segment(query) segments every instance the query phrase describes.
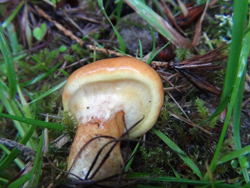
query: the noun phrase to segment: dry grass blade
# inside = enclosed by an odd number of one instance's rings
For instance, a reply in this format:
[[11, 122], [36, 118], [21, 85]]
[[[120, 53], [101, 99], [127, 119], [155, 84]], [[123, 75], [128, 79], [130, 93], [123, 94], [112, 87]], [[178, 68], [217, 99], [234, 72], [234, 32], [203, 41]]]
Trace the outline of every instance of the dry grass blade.
[[164, 88], [164, 91], [167, 92], [168, 92], [179, 89], [180, 87], [180, 89], [186, 86], [187, 85], [178, 85], [180, 86], [170, 87]]
[[179, 31], [181, 33], [185, 36], [186, 36], [186, 33], [179, 27], [174, 18], [171, 12], [163, 0], [161, 0], [161, 4], [163, 11], [166, 15], [170, 22], [174, 24], [174, 25]]
[[87, 36], [90, 41], [93, 42], [94, 42], [93, 38], [88, 35], [85, 31], [81, 29], [73, 19], [69, 17], [69, 16], [64, 9], [63, 11], [62, 9], [62, 12], [64, 15], [74, 27], [78, 29], [82, 34], [82, 35]]
[[187, 16], [188, 14], [188, 10], [185, 5], [181, 0], [177, 0], [177, 1], [182, 12], [184, 16]]
[[[211, 64], [213, 63], [213, 62], [222, 60], [227, 59], [228, 56], [224, 53], [222, 51], [225, 46], [227, 45], [223, 44], [221, 45], [215, 49], [203, 55], [199, 55], [192, 57], [177, 64], [175, 64], [172, 62], [168, 63], [170, 62], [153, 61], [152, 60], [151, 65], [162, 67], [172, 68], [179, 69], [184, 69], [200, 68], [204, 67], [204, 69], [208, 69], [210, 70], [212, 69], [208, 67], [213, 67], [213, 69], [221, 68], [222, 67], [217, 67]], [[208, 63], [210, 64], [205, 64]]]
[[[163, 67], [174, 69], [178, 72], [180, 73], [188, 80], [200, 89], [211, 92], [217, 95], [221, 95], [221, 91], [211, 84], [206, 81], [206, 79], [196, 73], [207, 71], [217, 70], [223, 68], [223, 66], [217, 65], [212, 64], [217, 61], [220, 61], [227, 58], [226, 54], [222, 53], [221, 51], [225, 45], [226, 44], [222, 44], [222, 45], [212, 51], [209, 52], [203, 55], [199, 55], [183, 61], [177, 64], [164, 62], [152, 62], [153, 65]], [[163, 90], [168, 91], [168, 88]], [[197, 72], [192, 72], [195, 71]]]
[[211, 84], [206, 81], [206, 79], [199, 75], [197, 74], [200, 72], [215, 70], [223, 68], [222, 67], [222, 66], [212, 64], [216, 61], [220, 61], [227, 58], [226, 54], [222, 53], [221, 51], [225, 45], [226, 44], [222, 44], [222, 45], [212, 51], [207, 53], [203, 55], [195, 56], [191, 58], [179, 63], [176, 65], [173, 63], [165, 64], [164, 66], [175, 69], [176, 71], [181, 73], [184, 77], [200, 89], [211, 92], [217, 95], [221, 95], [221, 91]]
[[91, 18], [89, 18], [83, 15], [79, 14], [75, 15], [75, 18], [79, 18], [87, 21], [99, 24], [101, 24], [101, 22]]
[[[221, 45], [215, 49], [203, 55], [193, 56], [195, 57], [190, 58], [179, 63], [177, 64], [180, 65], [190, 65], [210, 63], [217, 61], [220, 61], [227, 58], [227, 55], [221, 52], [221, 51], [225, 45], [226, 44], [223, 44]], [[175, 68], [177, 68], [176, 65]]]
[[212, 0], [209, 5], [209, 7], [211, 7], [220, 0]]
[[178, 71], [176, 68], [176, 71], [180, 72], [184, 77], [196, 86], [201, 89], [207, 91], [211, 92], [217, 95], [221, 95], [221, 91], [214, 86], [207, 82], [204, 78], [199, 76], [188, 70], [184, 70], [183, 68], [183, 70], [179, 69]]
[[191, 121], [181, 116], [173, 111], [172, 109], [168, 108], [168, 110], [170, 113], [170, 115], [181, 121], [183, 121], [188, 124], [201, 130], [209, 135], [212, 135], [210, 132], [203, 128], [197, 125]]
[[208, 2], [207, 0], [206, 5], [201, 16], [198, 21], [196, 25], [196, 28], [194, 38], [192, 43], [194, 46], [198, 45], [200, 41], [201, 25], [204, 18], [206, 12], [209, 5], [209, 0]]
[[126, 3], [132, 8], [143, 18], [151, 25], [160, 33], [177, 46], [181, 48], [191, 48], [192, 46], [192, 44], [185, 38], [181, 35], [168, 23], [161, 17], [157, 14], [154, 11], [141, 1], [131, 0], [125, 0]]
[[170, 85], [175, 89], [180, 92], [180, 91], [177, 87], [173, 86], [175, 85], [173, 84], [167, 79], [162, 75], [159, 73], [158, 73], [161, 78], [162, 79]]
[[[40, 15], [49, 21], [55, 24], [55, 26], [67, 36], [74, 40], [81, 45], [84, 45], [85, 43], [85, 42], [76, 36], [69, 30], [68, 30], [59, 23], [56, 21], [52, 20], [52, 18], [41, 9], [38, 6], [34, 5], [35, 8]], [[124, 55], [120, 53], [115, 51], [102, 48], [92, 45], [88, 44], [87, 46], [86, 44], [86, 48], [91, 49], [89, 50], [94, 50], [105, 53], [105, 54], [114, 55], [119, 57], [124, 56]]]
[[24, 9], [22, 20], [24, 26], [26, 39], [28, 44], [29, 49], [32, 49], [32, 32], [30, 27], [30, 23], [28, 17], [28, 4], [26, 3], [25, 2]]
[[0, 144], [2, 144], [9, 147], [18, 149], [20, 151], [25, 155], [34, 156], [36, 155], [36, 152], [30, 148], [24, 145], [19, 143], [12, 140], [7, 139], [3, 138], [0, 138]]
[[183, 109], [180, 105], [175, 99], [169, 92], [167, 92], [170, 97], [175, 103], [185, 116], [187, 119], [187, 120], [191, 121], [189, 117], [187, 115]]

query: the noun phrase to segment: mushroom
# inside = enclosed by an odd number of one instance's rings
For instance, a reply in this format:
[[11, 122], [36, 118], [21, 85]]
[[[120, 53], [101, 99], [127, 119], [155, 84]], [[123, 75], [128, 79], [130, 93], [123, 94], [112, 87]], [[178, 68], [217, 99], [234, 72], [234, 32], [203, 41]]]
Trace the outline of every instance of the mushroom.
[[[64, 111], [68, 111], [78, 124], [77, 131], [72, 145], [70, 150], [70, 154], [68, 160], [68, 171], [83, 179], [99, 180], [118, 173], [124, 165], [120, 149], [120, 143], [116, 144], [109, 154], [109, 156], [103, 164], [100, 163], [111, 147], [110, 141], [115, 138], [120, 138], [122, 134], [142, 118], [141, 122], [129, 131], [128, 137], [135, 138], [145, 134], [155, 123], [159, 115], [163, 102], [164, 95], [162, 83], [160, 78], [153, 68], [141, 61], [130, 57], [120, 57], [118, 58], [104, 59], [87, 65], [77, 70], [70, 76], [64, 89], [62, 98], [63, 102]], [[88, 172], [98, 152], [106, 143], [107, 145], [98, 156], [98, 160], [96, 160], [91, 172]], [[97, 167], [101, 164], [100, 168]]]

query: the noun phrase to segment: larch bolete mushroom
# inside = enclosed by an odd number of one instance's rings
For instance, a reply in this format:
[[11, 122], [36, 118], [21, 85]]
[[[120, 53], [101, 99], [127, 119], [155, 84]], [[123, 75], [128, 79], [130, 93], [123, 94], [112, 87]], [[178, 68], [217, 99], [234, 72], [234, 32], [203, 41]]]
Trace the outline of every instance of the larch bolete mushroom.
[[[114, 138], [119, 138], [123, 133], [140, 120], [144, 119], [130, 131], [128, 135], [132, 139], [140, 136], [147, 132], [155, 123], [159, 115], [163, 102], [164, 95], [162, 83], [160, 78], [153, 68], [141, 61], [130, 57], [119, 57], [121, 58], [104, 59], [87, 65], [75, 71], [69, 78], [63, 92], [63, 104], [64, 110], [69, 112], [78, 124], [77, 130], [70, 152], [68, 160], [68, 171], [85, 180], [86, 176], [99, 150], [107, 143]], [[123, 160], [121, 154], [119, 142], [112, 150], [107, 159], [98, 170], [97, 173], [93, 174], [96, 169], [111, 146], [109, 145], [102, 151], [97, 160], [87, 179], [101, 179], [119, 173], [123, 165]]]

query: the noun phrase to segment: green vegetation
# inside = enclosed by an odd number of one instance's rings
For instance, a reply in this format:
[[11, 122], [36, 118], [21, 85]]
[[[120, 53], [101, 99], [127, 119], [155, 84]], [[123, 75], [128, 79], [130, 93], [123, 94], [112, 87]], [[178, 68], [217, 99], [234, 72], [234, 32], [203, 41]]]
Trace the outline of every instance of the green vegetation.
[[[204, 22], [203, 28], [204, 34], [195, 50], [186, 47], [191, 44], [186, 37], [183, 43], [178, 40], [181, 35], [166, 29], [165, 25], [160, 21], [166, 16], [162, 10], [157, 15], [147, 2], [133, 0], [119, 1], [109, 16], [107, 9], [108, 3], [104, 6], [102, 0], [98, 0], [98, 6], [89, 1], [89, 20], [79, 21], [72, 19], [88, 33], [80, 38], [84, 40], [84, 45], [76, 44], [65, 31], [59, 29], [47, 19], [37, 14], [28, 14], [29, 9], [37, 10], [25, 1], [21, 1], [6, 14], [7, 4], [1, 4], [0, 47], [1, 51], [0, 58], [0, 144], [1, 152], [0, 163], [0, 187], [20, 187], [26, 183], [28, 187], [47, 187], [58, 178], [59, 186], [61, 181], [67, 181], [59, 173], [66, 170], [68, 153], [76, 131], [75, 121], [63, 110], [61, 98], [62, 89], [71, 73], [78, 68], [94, 61], [112, 56], [111, 54], [88, 49], [87, 45], [92, 44], [103, 49], [115, 49], [111, 41], [107, 41], [107, 24], [111, 24], [117, 38], [120, 48], [116, 51], [126, 54], [125, 42], [120, 35], [117, 25], [122, 16], [122, 11], [125, 5], [129, 5], [150, 24], [148, 28], [151, 32], [153, 43], [152, 52], [144, 62], [152, 65], [153, 60], [164, 62], [159, 56], [160, 52], [171, 42], [178, 47], [174, 50], [176, 58], [172, 60], [176, 64], [200, 53], [203, 55], [219, 46], [224, 42], [230, 43], [222, 51], [229, 54], [225, 69], [219, 70], [203, 73], [204, 69], [186, 69], [190, 72], [207, 79], [211, 84], [219, 87], [223, 85], [221, 97], [199, 90], [187, 77], [170, 65], [154, 67], [163, 78], [174, 77], [163, 83], [165, 88], [171, 87], [175, 88], [166, 93], [165, 100], [160, 116], [155, 126], [146, 136], [146, 143], [142, 139], [134, 145], [130, 146], [133, 150], [130, 158], [125, 169], [126, 173], [125, 177], [138, 187], [245, 187], [250, 187], [249, 171], [250, 151], [249, 140], [244, 139], [242, 135], [249, 136], [250, 132], [240, 132], [241, 128], [249, 131], [249, 101], [242, 108], [242, 103], [250, 97], [244, 90], [246, 73], [248, 72], [247, 61], [250, 48], [250, 25], [246, 26], [249, 21], [248, 0], [234, 1], [233, 5], [219, 0], [220, 13], [213, 19], [209, 17]], [[78, 30], [67, 22], [68, 18], [60, 22], [63, 16], [58, 14], [58, 22], [68, 31], [72, 29], [72, 33], [77, 37], [83, 30]], [[28, 147], [30, 152], [35, 152], [35, 156], [25, 153], [26, 150], [18, 149], [7, 143], [5, 138]], [[162, 45], [158, 45], [154, 32], [159, 32], [169, 40]], [[31, 160], [32, 167], [20, 177], [18, 173], [27, 165], [27, 155]], [[185, 29], [188, 37], [193, 36], [196, 21]], [[137, 54], [138, 58], [143, 60], [143, 42], [138, 40], [140, 47]], [[65, 143], [58, 147], [53, 141], [60, 137], [67, 138]], [[107, 20], [105, 21], [92, 12], [102, 11]], [[170, 3], [174, 14], [181, 9], [174, 3]], [[48, 10], [47, 14], [56, 20], [56, 15]], [[220, 65], [226, 62], [222, 59], [214, 65]], [[228, 6], [233, 7], [233, 12], [228, 12]], [[159, 8], [159, 2], [154, 1], [155, 6]], [[116, 17], [116, 24], [111, 19]], [[223, 13], [231, 15], [222, 17]], [[199, 0], [199, 4], [206, 3]], [[22, 19], [22, 26], [18, 25]], [[43, 167], [48, 164], [49, 168]], [[165, 72], [167, 76], [161, 73]]]

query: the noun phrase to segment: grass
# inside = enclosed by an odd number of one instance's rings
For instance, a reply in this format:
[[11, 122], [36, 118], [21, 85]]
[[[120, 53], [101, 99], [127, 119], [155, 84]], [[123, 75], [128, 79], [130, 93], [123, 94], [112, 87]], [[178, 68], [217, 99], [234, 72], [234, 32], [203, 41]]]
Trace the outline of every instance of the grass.
[[[103, 13], [109, 22], [113, 29], [119, 41], [121, 51], [125, 53], [126, 49], [125, 44], [121, 36], [114, 25], [112, 23], [107, 15], [103, 5], [103, 0], [98, 0], [98, 3]], [[118, 19], [119, 17], [119, 16], [122, 4], [121, 3], [123, 2], [119, 2], [118, 5]]]
[[[242, 79], [244, 84], [244, 78], [243, 73], [245, 73], [246, 65], [246, 59], [245, 55], [249, 53], [249, 47], [248, 49], [249, 44], [247, 38], [245, 40], [245, 45], [243, 42], [244, 32], [244, 28], [246, 21], [247, 11], [247, 7], [248, 1], [243, 1], [245, 2], [237, 3], [235, 1], [234, 7], [234, 11], [233, 20], [234, 20], [232, 41], [230, 47], [228, 62], [223, 90], [220, 103], [215, 113], [210, 117], [213, 117], [224, 109], [228, 103], [230, 98], [230, 103], [223, 128], [218, 145], [216, 150], [212, 161], [210, 167], [211, 173], [215, 170], [220, 151], [226, 134], [227, 128], [229, 124], [232, 112], [235, 107], [236, 98], [241, 94], [241, 100], [237, 99], [238, 105], [236, 102], [236, 109], [238, 109], [237, 106], [241, 106], [242, 96], [242, 90], [244, 90], [244, 85], [241, 84], [241, 88], [239, 87]], [[245, 171], [245, 179], [246, 183], [249, 183], [249, 176]], [[234, 141], [240, 146], [240, 138]], [[205, 179], [207, 180], [209, 179], [208, 174], [206, 174]], [[239, 125], [238, 127], [236, 133], [239, 132]], [[234, 128], [238, 125], [234, 124]], [[242, 43], [244, 47], [242, 50]]]
[[7, 73], [8, 77], [9, 91], [9, 95], [10, 99], [13, 99], [15, 94], [17, 90], [17, 86], [16, 73], [14, 67], [13, 59], [6, 39], [5, 39], [2, 26], [0, 26], [0, 46], [2, 46], [1, 50], [4, 58], [4, 60], [6, 64]]
[[[227, 113], [218, 142], [215, 143], [214, 150], [211, 157], [211, 162], [207, 160], [203, 160], [210, 165], [199, 164], [197, 159], [181, 146], [178, 145], [178, 140], [159, 128], [161, 123], [159, 120], [158, 126], [149, 133], [150, 137], [158, 139], [156, 142], [160, 144], [164, 157], [169, 159], [161, 166], [170, 166], [173, 172], [173, 176], [163, 174], [159, 175], [143, 172], [131, 172], [130, 170], [138, 161], [136, 153], [139, 153], [140, 144], [138, 142], [132, 152], [131, 157], [125, 169], [127, 173], [126, 178], [140, 182], [145, 182], [149, 185], [139, 183], [137, 187], [158, 187], [167, 186], [171, 183], [175, 183], [181, 187], [186, 187], [186, 185], [201, 187], [250, 187], [249, 172], [249, 161], [250, 146], [242, 147], [240, 133], [240, 122], [242, 114], [241, 106], [243, 101], [244, 91], [245, 76], [247, 68], [247, 60], [250, 49], [250, 34], [245, 29], [248, 10], [248, 1], [243, 0], [241, 1], [234, 1], [232, 37], [230, 45], [229, 55], [222, 93], [221, 100], [216, 111], [206, 122], [208, 122], [217, 116], [228, 106]], [[65, 84], [68, 76], [68, 72], [62, 68], [63, 60], [61, 60], [61, 54], [56, 54], [54, 60], [50, 64], [43, 62], [43, 58], [33, 55], [31, 57], [33, 62], [35, 62], [37, 67], [25, 65], [23, 71], [37, 72], [32, 77], [22, 78], [28, 75], [15, 68], [23, 64], [24, 58], [29, 55], [19, 47], [17, 34], [10, 31], [13, 29], [12, 21], [24, 5], [23, 0], [15, 9], [11, 15], [4, 21], [0, 27], [0, 45], [3, 59], [7, 72], [1, 72], [0, 85], [0, 92], [1, 106], [0, 116], [4, 117], [9, 119], [1, 119], [2, 122], [12, 120], [8, 124], [14, 125], [16, 134], [13, 139], [21, 144], [26, 145], [36, 152], [32, 170], [14, 181], [13, 177], [8, 176], [8, 170], [17, 163], [16, 169], [22, 170], [25, 163], [23, 157], [20, 157], [20, 151], [16, 149], [11, 149], [3, 145], [0, 145], [3, 154], [0, 160], [0, 186], [16, 187], [20, 187], [27, 181], [29, 187], [38, 187], [41, 176], [41, 170], [43, 162], [43, 145], [45, 138], [45, 129], [49, 129], [51, 137], [55, 137], [63, 133], [66, 129], [61, 120], [51, 120], [54, 122], [43, 121], [36, 113], [49, 113], [48, 111], [43, 112], [46, 106], [52, 106], [51, 113], [62, 116], [60, 103], [58, 107], [50, 101], [48, 101], [48, 97], [54, 97], [57, 104], [61, 97], [56, 96]], [[152, 27], [170, 40], [176, 40], [174, 35], [166, 31], [162, 24], [154, 21], [159, 20], [159, 16], [149, 7], [145, 3], [130, 0], [125, 2], [132, 4], [136, 9], [139, 14], [151, 24], [150, 28], [154, 41], [152, 53], [156, 48], [156, 41]], [[238, 160], [241, 173], [239, 180], [231, 184], [228, 184], [221, 180], [216, 180], [213, 174], [217, 174], [217, 170], [229, 164], [233, 160]], [[226, 152], [224, 145], [228, 138], [226, 138], [228, 127], [232, 123], [233, 134], [232, 141], [235, 147], [234, 149]], [[110, 19], [108, 19], [119, 41], [120, 47], [120, 51], [125, 54], [125, 44], [118, 31], [112, 23]], [[170, 162], [183, 164], [190, 169], [190, 174], [187, 175], [174, 168], [179, 165], [172, 166]], [[65, 159], [54, 152], [48, 153], [58, 157], [61, 171], [65, 168]], [[168, 45], [168, 43], [155, 52], [151, 54], [147, 62], [148, 65], [156, 56], [160, 51]], [[161, 118], [163, 123], [168, 121], [172, 121], [169, 114], [163, 110]], [[117, 5], [117, 13], [116, 17], [120, 20], [122, 5], [122, 0]], [[175, 127], [177, 132], [181, 134], [182, 130], [178, 122], [174, 121], [171, 126]], [[108, 18], [104, 8], [102, 0], [97, 1], [104, 15]], [[139, 58], [143, 60], [142, 44], [140, 40]], [[74, 59], [74, 56], [78, 56], [83, 52], [74, 52], [67, 57]], [[49, 82], [49, 89], [43, 90], [43, 84]], [[10, 46], [5, 37], [6, 30], [10, 41]], [[169, 104], [172, 108], [175, 110], [174, 104]], [[31, 100], [27, 102], [26, 95]], [[62, 74], [58, 77], [59, 70]], [[167, 150], [171, 151], [170, 155]], [[194, 132], [198, 130], [193, 129]]]

